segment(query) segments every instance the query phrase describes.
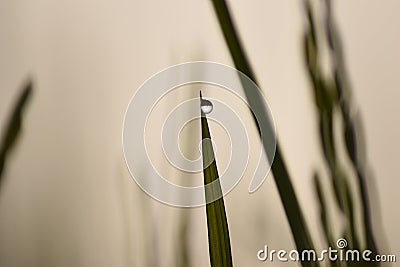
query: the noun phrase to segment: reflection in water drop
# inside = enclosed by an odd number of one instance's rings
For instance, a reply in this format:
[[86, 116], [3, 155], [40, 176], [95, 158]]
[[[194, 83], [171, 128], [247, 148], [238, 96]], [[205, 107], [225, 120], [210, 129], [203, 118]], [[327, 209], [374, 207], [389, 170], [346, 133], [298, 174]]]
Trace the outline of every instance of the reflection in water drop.
[[213, 105], [210, 101], [205, 99], [201, 99], [201, 109], [203, 113], [208, 114], [213, 111]]

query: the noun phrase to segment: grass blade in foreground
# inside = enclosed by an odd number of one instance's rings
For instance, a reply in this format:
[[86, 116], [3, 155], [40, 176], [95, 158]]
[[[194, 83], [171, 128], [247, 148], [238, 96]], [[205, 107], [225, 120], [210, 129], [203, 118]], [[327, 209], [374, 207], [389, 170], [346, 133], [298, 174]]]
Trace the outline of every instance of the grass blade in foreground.
[[22, 117], [23, 110], [27, 103], [31, 94], [32, 88], [32, 84], [30, 81], [24, 88], [20, 94], [18, 100], [15, 105], [10, 117], [7, 123], [4, 134], [3, 140], [1, 140], [0, 149], [0, 184], [1, 182], [1, 178], [4, 167], [6, 162], [7, 156], [13, 147], [17, 139], [21, 129]]
[[[209, 247], [210, 261], [212, 267], [228, 267], [233, 266], [228, 226], [223, 197], [222, 197], [213, 202], [206, 204], [207, 223]], [[206, 187], [205, 192], [206, 199], [214, 198], [215, 194], [222, 195], [217, 167], [211, 142], [211, 137], [206, 116], [201, 110], [202, 149], [203, 165], [204, 185], [210, 184], [214, 181], [218, 180], [215, 187]]]

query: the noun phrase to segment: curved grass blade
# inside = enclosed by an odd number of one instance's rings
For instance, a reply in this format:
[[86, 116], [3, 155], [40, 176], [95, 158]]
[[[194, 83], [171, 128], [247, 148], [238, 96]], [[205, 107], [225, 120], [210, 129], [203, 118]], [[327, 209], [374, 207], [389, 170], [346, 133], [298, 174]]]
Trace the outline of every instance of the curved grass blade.
[[[327, 243], [330, 247], [335, 247], [336, 244], [333, 236], [328, 214], [328, 206], [325, 199], [325, 194], [322, 187], [321, 180], [321, 179], [317, 173], [315, 171], [314, 176], [314, 184], [315, 190], [317, 194], [317, 198], [319, 202], [319, 207], [320, 219], [324, 233], [324, 237]], [[340, 261], [332, 261], [330, 265], [331, 266], [337, 267], [341, 267], [342, 266]]]
[[[281, 152], [279, 143], [277, 138], [275, 157], [271, 168], [279, 193], [292, 233], [297, 249], [301, 251], [314, 248], [311, 237], [306, 224], [304, 217], [291, 181], [285, 161]], [[236, 30], [225, 0], [213, 0], [212, 2], [220, 25], [226, 42], [228, 46], [236, 68], [245, 74], [257, 84], [254, 73], [248, 60], [245, 51], [242, 46], [241, 42]], [[245, 94], [251, 107], [259, 106], [263, 105], [260, 99], [253, 93], [248, 90], [244, 87]], [[302, 262], [302, 266], [319, 266], [319, 263], [307, 262]], [[254, 122], [258, 125], [257, 121]]]
[[[206, 208], [208, 235], [210, 262], [212, 267], [229, 267], [233, 266], [232, 261], [231, 247], [230, 242], [228, 224], [225, 211], [224, 201], [223, 196], [215, 201], [207, 204]], [[213, 149], [211, 141], [211, 137], [206, 116], [201, 110], [202, 151], [203, 163], [204, 185], [206, 185], [218, 180], [218, 183], [213, 183], [217, 186], [206, 188], [205, 191], [205, 195], [206, 199], [209, 199], [216, 195], [223, 195], [219, 181], [219, 177]], [[201, 97], [201, 91], [200, 93], [200, 99]]]
[[2, 175], [8, 154], [9, 154], [15, 144], [18, 137], [21, 131], [22, 117], [23, 110], [31, 95], [32, 89], [32, 83], [28, 82], [26, 86], [23, 89], [19, 96], [17, 101], [14, 106], [13, 110], [9, 119], [6, 126], [3, 139], [1, 140], [0, 151], [0, 184], [2, 181]]

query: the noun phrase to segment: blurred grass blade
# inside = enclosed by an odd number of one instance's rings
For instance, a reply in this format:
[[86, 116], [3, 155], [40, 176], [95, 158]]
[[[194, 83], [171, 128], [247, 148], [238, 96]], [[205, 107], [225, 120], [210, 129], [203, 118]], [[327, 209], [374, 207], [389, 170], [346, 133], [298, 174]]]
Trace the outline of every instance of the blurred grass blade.
[[240, 71], [244, 73], [249, 77], [255, 82], [256, 82], [253, 71], [250, 65], [241, 43], [225, 1], [223, 0], [213, 0], [212, 2], [220, 25], [225, 39], [236, 67]]
[[180, 223], [178, 229], [178, 240], [177, 259], [177, 263], [176, 267], [184, 267], [191, 266], [191, 260], [189, 251], [190, 243], [190, 238], [189, 219], [189, 215], [188, 210], [182, 210], [182, 214], [180, 219]]
[[[314, 248], [312, 242], [311, 237], [307, 228], [303, 214], [295, 193], [284, 159], [281, 152], [278, 140], [276, 140], [276, 151], [274, 160], [271, 168], [288, 221], [298, 250], [300, 251]], [[220, 25], [226, 42], [228, 46], [236, 68], [245, 74], [257, 84], [255, 77], [239, 38], [227, 6], [225, 0], [213, 0], [212, 2]], [[262, 106], [263, 104], [259, 98], [255, 97], [244, 87], [247, 100], [249, 101], [250, 107]], [[319, 263], [309, 262], [303, 262], [302, 266], [319, 266]], [[258, 125], [257, 121], [254, 122]]]
[[[232, 266], [232, 259], [230, 242], [228, 225], [225, 210], [224, 201], [223, 196], [215, 201], [207, 204], [206, 209], [208, 234], [210, 261], [212, 267], [228, 267]], [[204, 186], [218, 180], [214, 187], [205, 188], [205, 195], [206, 199], [214, 198], [215, 195], [223, 195], [219, 181], [219, 177], [211, 141], [211, 137], [206, 116], [201, 110], [202, 151], [203, 162]], [[207, 163], [211, 161], [211, 165]]]
[[[328, 215], [328, 213], [329, 209], [325, 199], [325, 194], [322, 187], [321, 180], [321, 179], [317, 173], [315, 171], [313, 180], [314, 182], [314, 187], [317, 194], [317, 198], [319, 202], [319, 207], [320, 219], [324, 233], [324, 237], [327, 243], [330, 247], [334, 247], [336, 246], [336, 242], [333, 236], [332, 230], [330, 224], [330, 219]], [[331, 261], [329, 266], [339, 267], [343, 266], [341, 261]]]
[[[326, 29], [326, 33], [331, 54], [332, 57], [336, 63], [334, 66], [334, 80], [337, 93], [340, 97], [340, 101], [338, 104], [340, 107], [345, 127], [344, 137], [345, 137], [347, 152], [352, 162], [354, 170], [357, 172], [358, 187], [361, 197], [361, 203], [362, 217], [364, 225], [364, 234], [366, 237], [367, 247], [379, 255], [379, 251], [374, 233], [372, 223], [372, 218], [369, 195], [367, 183], [364, 169], [361, 162], [366, 161], [365, 150], [357, 148], [356, 136], [358, 136], [363, 133], [356, 134], [356, 116], [353, 117], [350, 112], [350, 84], [347, 78], [347, 73], [345, 65], [342, 46], [340, 40], [339, 32], [336, 30], [334, 21], [331, 0], [325, 0], [325, 4], [327, 12], [325, 25]], [[358, 156], [363, 159], [359, 161]], [[364, 155], [358, 152], [363, 151]], [[380, 262], [375, 264], [379, 266]]]
[[19, 135], [21, 130], [22, 118], [22, 114], [25, 107], [31, 95], [32, 89], [32, 83], [28, 82], [20, 94], [6, 125], [3, 137], [1, 141], [0, 148], [0, 184], [2, 175], [8, 155], [12, 149]]

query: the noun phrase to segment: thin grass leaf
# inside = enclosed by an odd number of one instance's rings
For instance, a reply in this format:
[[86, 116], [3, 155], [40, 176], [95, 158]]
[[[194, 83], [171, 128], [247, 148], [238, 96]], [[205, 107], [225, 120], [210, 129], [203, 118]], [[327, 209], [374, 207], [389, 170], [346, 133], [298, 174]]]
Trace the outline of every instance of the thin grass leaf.
[[[319, 202], [320, 214], [320, 219], [322, 226], [323, 231], [324, 229], [324, 236], [327, 243], [330, 247], [335, 247], [336, 245], [335, 240], [333, 236], [331, 227], [330, 226], [330, 222], [328, 214], [328, 207], [326, 203], [325, 196], [320, 179], [319, 175], [316, 173], [314, 175], [314, 184], [315, 190], [317, 194], [317, 198]], [[331, 261], [331, 266], [341, 267], [341, 262], [339, 261]]]
[[347, 179], [344, 179], [345, 196], [348, 204], [347, 206], [348, 222], [348, 227], [350, 230], [351, 237], [350, 235], [349, 239], [352, 240], [352, 247], [357, 249], [361, 249], [357, 232], [357, 231], [356, 211], [354, 207], [354, 202], [352, 198], [351, 191], [350, 187], [347, 181]]
[[[229, 267], [233, 266], [229, 234], [228, 223], [227, 221], [223, 196], [213, 202], [206, 204], [206, 209], [208, 234], [210, 261], [212, 267]], [[203, 164], [204, 184], [205, 186], [213, 183], [214, 186], [206, 188], [205, 193], [206, 200], [215, 199], [215, 196], [222, 196], [222, 190], [219, 181], [219, 177], [213, 149], [211, 141], [211, 137], [207, 120], [206, 115], [201, 111], [202, 150]]]
[[32, 91], [32, 83], [28, 82], [21, 92], [16, 103], [15, 104], [12, 112], [5, 127], [4, 136], [1, 142], [0, 149], [0, 185], [2, 181], [2, 176], [6, 163], [7, 157], [13, 148], [19, 136], [21, 130], [22, 118], [23, 111], [31, 95]]
[[[276, 151], [274, 160], [271, 168], [288, 221], [298, 250], [312, 249], [314, 248], [311, 237], [298, 201], [287, 169], [286, 164], [281, 152], [278, 140], [276, 140]], [[236, 30], [226, 3], [224, 0], [213, 0], [212, 2], [226, 42], [228, 46], [236, 68], [245, 74], [257, 84], [254, 73], [250, 65]], [[255, 96], [244, 86], [246, 97], [249, 103], [250, 107], [259, 107], [264, 105], [259, 98]], [[303, 262], [302, 266], [319, 266], [319, 263], [309, 262]], [[257, 127], [259, 123], [255, 120]]]
[[192, 266], [189, 251], [190, 244], [189, 219], [188, 213], [184, 210], [180, 220], [178, 236], [179, 240], [178, 244], [177, 263], [176, 267], [183, 267]]

